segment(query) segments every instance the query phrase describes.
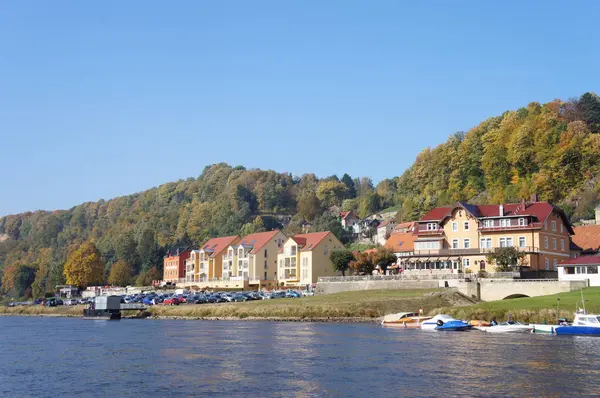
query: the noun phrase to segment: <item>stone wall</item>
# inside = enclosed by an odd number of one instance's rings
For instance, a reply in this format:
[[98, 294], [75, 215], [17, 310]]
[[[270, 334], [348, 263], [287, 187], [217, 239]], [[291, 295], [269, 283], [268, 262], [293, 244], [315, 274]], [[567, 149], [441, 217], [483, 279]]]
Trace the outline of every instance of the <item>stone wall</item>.
[[318, 282], [316, 288], [316, 293], [321, 294], [328, 294], [352, 291], [386, 289], [429, 289], [443, 287], [445, 281], [441, 280], [372, 280], [370, 281], [331, 282]]

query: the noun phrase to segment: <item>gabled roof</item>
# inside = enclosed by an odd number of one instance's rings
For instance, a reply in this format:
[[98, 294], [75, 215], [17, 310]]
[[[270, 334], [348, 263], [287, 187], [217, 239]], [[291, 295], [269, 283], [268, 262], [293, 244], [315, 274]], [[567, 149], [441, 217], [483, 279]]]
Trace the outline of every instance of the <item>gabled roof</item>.
[[183, 255], [186, 251], [190, 251], [190, 247], [179, 247], [177, 248], [173, 248], [168, 251], [164, 257], [172, 257], [179, 256]]
[[600, 248], [600, 225], [586, 225], [574, 227], [574, 231], [575, 233], [572, 237], [573, 243], [580, 247], [583, 251], [594, 252], [598, 251]]
[[395, 233], [390, 235], [384, 246], [392, 251], [396, 253], [401, 252], [412, 252], [414, 249], [414, 241], [419, 237], [411, 232], [405, 232], [401, 233]]
[[[533, 218], [531, 224], [532, 228], [537, 229], [541, 228], [544, 222], [553, 211], [560, 215], [568, 230], [572, 234], [573, 230], [568, 219], [563, 211], [559, 208], [548, 202], [518, 203], [506, 204], [502, 205], [497, 204], [487, 205], [471, 205], [459, 201], [456, 205], [444, 207], [435, 208], [426, 213], [419, 222], [442, 222], [445, 218], [450, 217], [453, 211], [457, 208], [463, 208], [477, 218], [506, 217], [517, 217], [521, 216], [526, 217], [528, 216]], [[500, 213], [501, 205], [504, 212]]]
[[295, 235], [292, 239], [297, 242], [300, 247], [302, 251], [310, 251], [321, 243], [325, 238], [332, 233], [329, 231], [322, 232], [316, 232], [312, 233], [302, 234]]
[[280, 230], [276, 230], [272, 231], [250, 234], [243, 237], [240, 242], [239, 245], [247, 247], [252, 247], [251, 253], [256, 253], [280, 232]]
[[411, 231], [413, 228], [415, 223], [413, 222], [407, 222], [403, 223], [397, 224], [392, 232], [393, 233], [400, 233], [402, 229], [403, 230]]
[[211, 257], [215, 256], [219, 254], [229, 246], [235, 242], [240, 237], [236, 236], [229, 236], [225, 237], [213, 238], [209, 240], [203, 245], [201, 249], [207, 252], [211, 253]]
[[353, 215], [353, 212], [351, 211], [347, 211], [343, 212], [340, 212], [340, 217], [345, 220], [348, 216]]
[[391, 221], [390, 220], [386, 220], [382, 222], [378, 225], [378, 228], [384, 227], [391, 223]]

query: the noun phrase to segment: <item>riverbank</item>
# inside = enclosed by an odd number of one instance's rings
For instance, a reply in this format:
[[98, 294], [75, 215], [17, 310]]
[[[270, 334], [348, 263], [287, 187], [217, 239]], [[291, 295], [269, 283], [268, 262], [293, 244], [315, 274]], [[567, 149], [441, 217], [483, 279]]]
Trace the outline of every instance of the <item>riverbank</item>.
[[[454, 290], [432, 289], [412, 290], [379, 290], [357, 291], [292, 299], [263, 300], [237, 303], [232, 303], [168, 306], [150, 306], [142, 313], [127, 311], [122, 312], [124, 317], [141, 317], [155, 319], [239, 320], [296, 321], [329, 322], [371, 322], [389, 313], [408, 311], [416, 311], [420, 308], [429, 309], [449, 306], [453, 307], [472, 303]], [[84, 306], [67, 306], [53, 307], [31, 306], [21, 306], [17, 307], [0, 307], [0, 315], [45, 316], [81, 316]]]
[[[499, 321], [508, 319], [509, 313], [514, 319], [524, 323], [555, 323], [558, 317], [562, 317], [572, 320], [576, 308], [582, 308], [580, 290], [552, 295], [527, 298], [519, 298], [479, 303], [474, 305], [457, 307], [453, 306], [443, 307], [432, 310], [429, 314], [438, 314], [442, 313], [451, 315], [458, 319], [475, 319], [490, 320], [495, 318]], [[588, 313], [600, 314], [600, 287], [591, 287], [582, 290], [586, 303], [586, 309]]]

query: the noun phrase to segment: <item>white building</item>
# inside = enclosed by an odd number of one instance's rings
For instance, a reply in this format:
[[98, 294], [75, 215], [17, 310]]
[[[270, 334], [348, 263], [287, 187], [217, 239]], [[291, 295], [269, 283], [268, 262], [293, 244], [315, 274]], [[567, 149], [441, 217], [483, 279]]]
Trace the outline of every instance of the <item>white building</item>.
[[560, 281], [576, 281], [587, 280], [589, 286], [600, 286], [600, 276], [598, 268], [600, 267], [600, 256], [596, 255], [594, 256], [583, 256], [566, 261], [563, 262], [558, 265], [558, 276]]

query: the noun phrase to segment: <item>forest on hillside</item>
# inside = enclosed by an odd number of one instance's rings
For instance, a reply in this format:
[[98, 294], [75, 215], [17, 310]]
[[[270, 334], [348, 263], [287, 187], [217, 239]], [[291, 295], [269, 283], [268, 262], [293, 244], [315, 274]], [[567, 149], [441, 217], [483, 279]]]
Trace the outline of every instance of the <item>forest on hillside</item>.
[[105, 281], [124, 267], [128, 270], [122, 278], [144, 284], [161, 272], [163, 254], [172, 247], [188, 245], [198, 246], [211, 237], [250, 233], [280, 227], [281, 218], [291, 219], [283, 232], [298, 233], [305, 222], [311, 223], [313, 231], [331, 230], [344, 242], [346, 238], [334, 214], [325, 211], [334, 204], [344, 210], [354, 210], [362, 217], [394, 206], [399, 221], [414, 220], [431, 208], [463, 200], [479, 203], [504, 203], [518, 201], [533, 194], [562, 206], [573, 220], [591, 217], [600, 189], [600, 99], [596, 94], [586, 93], [579, 98], [566, 101], [556, 100], [542, 105], [534, 102], [520, 109], [487, 119], [467, 132], [454, 132], [444, 144], [421, 151], [411, 167], [398, 177], [383, 180], [376, 185], [367, 177], [353, 178], [348, 175], [319, 178], [313, 174], [298, 176], [273, 171], [253, 170], [222, 164], [207, 166], [199, 177], [165, 184], [137, 194], [82, 204], [69, 210], [49, 212], [39, 211], [0, 217], [0, 270], [2, 291], [12, 296], [39, 296], [65, 281], [64, 267], [69, 255], [82, 254], [78, 251], [86, 242], [86, 253], [97, 253], [99, 266], [105, 269], [98, 277]]

